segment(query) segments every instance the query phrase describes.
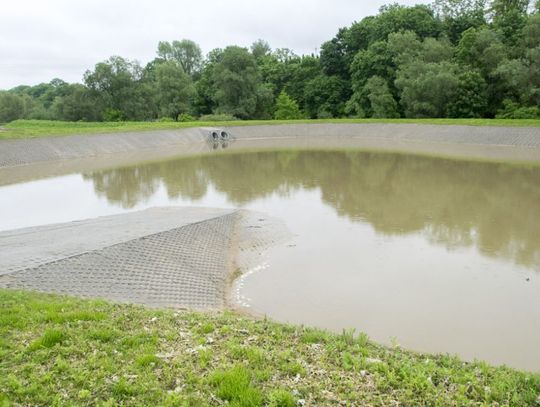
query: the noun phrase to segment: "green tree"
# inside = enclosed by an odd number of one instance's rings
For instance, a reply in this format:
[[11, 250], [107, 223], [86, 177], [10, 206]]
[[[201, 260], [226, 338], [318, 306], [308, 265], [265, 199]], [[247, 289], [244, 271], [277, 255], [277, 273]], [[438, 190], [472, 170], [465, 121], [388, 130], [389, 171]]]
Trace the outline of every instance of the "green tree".
[[417, 118], [430, 117], [434, 118], [447, 117], [449, 105], [454, 98], [458, 89], [459, 81], [457, 73], [457, 66], [451, 62], [431, 63], [426, 63], [418, 61], [403, 67], [398, 73], [396, 84], [401, 93], [401, 101], [406, 117]]
[[464, 32], [456, 51], [457, 58], [462, 63], [479, 69], [486, 79], [509, 54], [499, 35], [494, 31], [488, 28], [483, 28], [479, 30], [472, 28]]
[[267, 56], [271, 54], [271, 48], [267, 41], [260, 39], [259, 39], [252, 44], [250, 48], [251, 52], [257, 61], [258, 61]]
[[272, 85], [267, 83], [262, 83], [257, 86], [256, 93], [256, 106], [255, 111], [251, 117], [255, 119], [267, 120], [272, 118], [274, 107], [274, 101], [275, 99]]
[[375, 118], [397, 118], [399, 115], [396, 102], [391, 92], [385, 79], [377, 76], [374, 76], [367, 81], [365, 88], [370, 104], [371, 116]]
[[422, 49], [422, 43], [416, 34], [410, 30], [397, 33], [393, 33], [388, 36], [388, 42], [387, 49], [391, 56], [393, 62], [396, 67], [405, 64], [413, 62], [419, 55]]
[[84, 76], [84, 82], [96, 98], [104, 108], [104, 118], [114, 120], [143, 120], [153, 117], [153, 113], [149, 108], [152, 104], [152, 88], [142, 80], [142, 75], [143, 71], [139, 64], [134, 61], [130, 61], [118, 56], [113, 56], [109, 60], [96, 64], [94, 71], [87, 71]]
[[169, 117], [177, 121], [179, 114], [190, 112], [190, 104], [195, 92], [195, 88], [190, 77], [184, 71], [180, 66], [170, 61], [157, 65], [156, 70], [157, 101], [159, 112], [162, 117]]
[[298, 119], [302, 118], [302, 114], [300, 110], [297, 102], [289, 96], [286, 92], [282, 91], [278, 97], [276, 101], [275, 109], [274, 118], [280, 120]]
[[185, 73], [192, 76], [198, 73], [202, 64], [202, 53], [200, 47], [194, 41], [186, 39], [179, 41], [172, 41], [172, 43], [166, 42], [168, 41], [159, 42], [158, 47], [158, 56], [164, 60], [169, 61], [173, 61], [181, 66]]
[[437, 38], [442, 30], [442, 25], [439, 19], [435, 16], [433, 11], [429, 6], [419, 5], [408, 7], [396, 4], [381, 7], [378, 15], [366, 17], [358, 23], [354, 23], [347, 31], [344, 36], [345, 48], [348, 54], [356, 54], [359, 50], [368, 48], [374, 42], [387, 40], [390, 34], [406, 31], [411, 31], [420, 39], [431, 37]]
[[217, 106], [215, 98], [215, 71], [217, 64], [221, 61], [223, 54], [223, 49], [217, 48], [208, 53], [203, 68], [200, 73], [198, 80], [195, 83], [196, 94], [193, 101], [193, 110], [196, 115], [206, 115], [211, 114], [215, 110]]
[[222, 54], [220, 59], [213, 68], [212, 76], [214, 93], [213, 97], [217, 106], [216, 111], [219, 113], [227, 113], [243, 119], [251, 118], [255, 113], [257, 109], [258, 97], [258, 93], [262, 84], [260, 75], [255, 58], [247, 49], [235, 46], [230, 46], [225, 49]]
[[540, 46], [540, 13], [532, 15], [528, 18], [526, 23], [522, 31], [522, 47], [526, 49], [534, 48]]
[[349, 96], [349, 89], [346, 81], [337, 76], [329, 76], [321, 74], [308, 82], [305, 86], [305, 112], [312, 118], [322, 118], [339, 117], [343, 115], [345, 110], [345, 103]]
[[485, 17], [486, 0], [435, 0], [432, 6], [436, 14], [443, 24], [443, 30], [448, 37], [454, 44], [458, 43], [463, 32], [470, 28], [478, 28], [487, 24]]
[[510, 60], [506, 60], [498, 66], [495, 75], [504, 86], [504, 99], [509, 99], [513, 101], [519, 102], [525, 105], [540, 106], [540, 46], [527, 51], [524, 58]]
[[322, 73], [322, 69], [318, 58], [311, 56], [304, 56], [286, 60], [283, 64], [283, 73], [282, 82], [283, 84], [282, 89], [286, 91], [299, 105], [300, 109], [305, 111], [306, 100], [305, 99], [305, 89], [308, 83]]
[[451, 60], [454, 55], [454, 49], [448, 40], [444, 38], [440, 39], [430, 38], [426, 38], [423, 42], [419, 53], [419, 57], [426, 63], [437, 63]]
[[387, 41], [379, 41], [370, 45], [367, 50], [362, 50], [358, 52], [354, 58], [350, 67], [352, 88], [356, 92], [364, 87], [370, 77], [377, 76], [389, 81], [393, 81], [395, 77], [395, 67], [393, 56], [389, 50]]
[[450, 117], [459, 118], [479, 118], [485, 115], [487, 107], [487, 84], [481, 74], [475, 70], [468, 70], [461, 73], [458, 78], [458, 84], [457, 91], [454, 98], [451, 102], [448, 108], [448, 113]]
[[12, 93], [3, 91], [5, 92], [0, 92], [0, 123], [7, 123], [19, 119], [23, 118], [25, 114], [25, 106], [24, 101], [22, 97]]
[[78, 84], [68, 85], [67, 93], [63, 96], [60, 96], [56, 98], [52, 106], [52, 110], [56, 119], [68, 121], [97, 121], [101, 119], [101, 110], [97, 100], [85, 86]]
[[489, 13], [492, 19], [494, 29], [500, 32], [506, 44], [515, 45], [519, 40], [519, 35], [527, 20], [527, 13], [530, 1], [528, 0], [492, 0], [489, 9]]
[[348, 67], [350, 63], [350, 56], [347, 52], [346, 36], [349, 29], [341, 28], [333, 39], [322, 44], [320, 54], [320, 60], [321, 66], [325, 74], [330, 76], [333, 75], [338, 76], [344, 79], [348, 79], [349, 73]]

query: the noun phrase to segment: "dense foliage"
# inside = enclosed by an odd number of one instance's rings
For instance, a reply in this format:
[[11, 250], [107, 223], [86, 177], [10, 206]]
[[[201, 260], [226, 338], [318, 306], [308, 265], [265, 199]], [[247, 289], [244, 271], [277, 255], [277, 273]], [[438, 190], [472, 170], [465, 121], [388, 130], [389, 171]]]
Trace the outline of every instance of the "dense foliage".
[[367, 17], [349, 27], [340, 29], [334, 38], [322, 44], [320, 55], [298, 56], [288, 49], [271, 49], [268, 43], [259, 39], [248, 49], [236, 46], [213, 50], [204, 59], [198, 45], [189, 40], [158, 43], [157, 58], [145, 65], [116, 56], [98, 64], [84, 75], [83, 84], [70, 84], [58, 79], [34, 86], [20, 86], [0, 93], [0, 123], [22, 118], [75, 121], [176, 120], [211, 115], [225, 115], [242, 119], [362, 117], [387, 118], [540, 118], [540, 1], [518, 0], [435, 0], [434, 4], [409, 7], [394, 4], [382, 7], [378, 15]]

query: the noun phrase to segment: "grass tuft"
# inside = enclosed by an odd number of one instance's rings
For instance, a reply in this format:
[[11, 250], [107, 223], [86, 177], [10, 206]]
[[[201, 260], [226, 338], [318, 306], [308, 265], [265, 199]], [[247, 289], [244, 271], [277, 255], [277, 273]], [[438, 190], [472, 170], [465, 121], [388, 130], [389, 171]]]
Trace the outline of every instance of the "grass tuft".
[[263, 397], [261, 391], [251, 385], [251, 376], [247, 369], [241, 366], [237, 366], [227, 371], [218, 371], [212, 374], [210, 381], [213, 385], [217, 387], [217, 396], [221, 399], [229, 402], [230, 406], [254, 407], [263, 405]]
[[30, 350], [34, 351], [41, 348], [51, 348], [57, 344], [59, 344], [65, 340], [66, 336], [64, 332], [60, 330], [54, 329], [48, 329], [43, 335], [42, 337], [35, 341], [30, 345]]
[[146, 354], [139, 356], [136, 360], [136, 364], [140, 367], [144, 367], [157, 365], [160, 361], [158, 357], [153, 354]]
[[93, 340], [104, 342], [110, 342], [114, 340], [118, 337], [118, 333], [114, 330], [109, 328], [104, 328], [100, 329], [93, 329], [86, 334], [86, 338]]
[[297, 402], [292, 394], [285, 390], [276, 390], [270, 393], [268, 403], [268, 407], [297, 407]]

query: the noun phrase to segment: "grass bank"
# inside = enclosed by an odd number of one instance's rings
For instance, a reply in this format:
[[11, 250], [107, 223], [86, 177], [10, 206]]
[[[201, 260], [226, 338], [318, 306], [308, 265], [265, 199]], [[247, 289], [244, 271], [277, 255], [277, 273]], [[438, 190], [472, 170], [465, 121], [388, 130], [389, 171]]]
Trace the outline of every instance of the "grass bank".
[[0, 405], [171, 405], [288, 406], [367, 405], [379, 406], [398, 405], [438, 405], [442, 406], [491, 405], [530, 406], [540, 402], [540, 375], [527, 374], [503, 367], [495, 368], [482, 363], [466, 363], [449, 356], [429, 356], [373, 344], [364, 336], [354, 337], [352, 333], [332, 334], [323, 331], [248, 319], [231, 313], [212, 314], [146, 309], [142, 307], [34, 293], [0, 290]]
[[402, 123], [448, 125], [493, 126], [516, 127], [540, 127], [540, 120], [481, 119], [327, 119], [323, 120], [261, 120], [214, 122], [86, 122], [70, 122], [35, 120], [18, 120], [3, 126], [0, 130], [0, 139], [41, 137], [46, 136], [57, 136], [77, 134], [109, 133], [114, 132], [145, 131], [180, 128], [200, 127], [238, 126], [320, 123]]

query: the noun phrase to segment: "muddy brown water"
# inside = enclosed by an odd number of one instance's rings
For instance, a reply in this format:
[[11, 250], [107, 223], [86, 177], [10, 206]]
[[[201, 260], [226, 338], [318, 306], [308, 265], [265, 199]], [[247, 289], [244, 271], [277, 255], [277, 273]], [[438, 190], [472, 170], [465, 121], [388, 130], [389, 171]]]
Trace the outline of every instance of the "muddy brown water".
[[456, 354], [466, 359], [477, 359], [540, 372], [540, 167], [449, 160], [409, 155], [352, 151], [262, 151], [208, 155], [52, 178], [0, 187], [0, 230], [74, 220], [158, 206], [183, 205], [214, 207], [241, 207], [262, 211], [285, 221], [295, 237], [265, 253], [265, 262], [244, 275], [237, 283], [233, 293], [239, 307], [281, 321], [337, 330], [350, 329], [366, 333], [374, 340], [420, 351]]

